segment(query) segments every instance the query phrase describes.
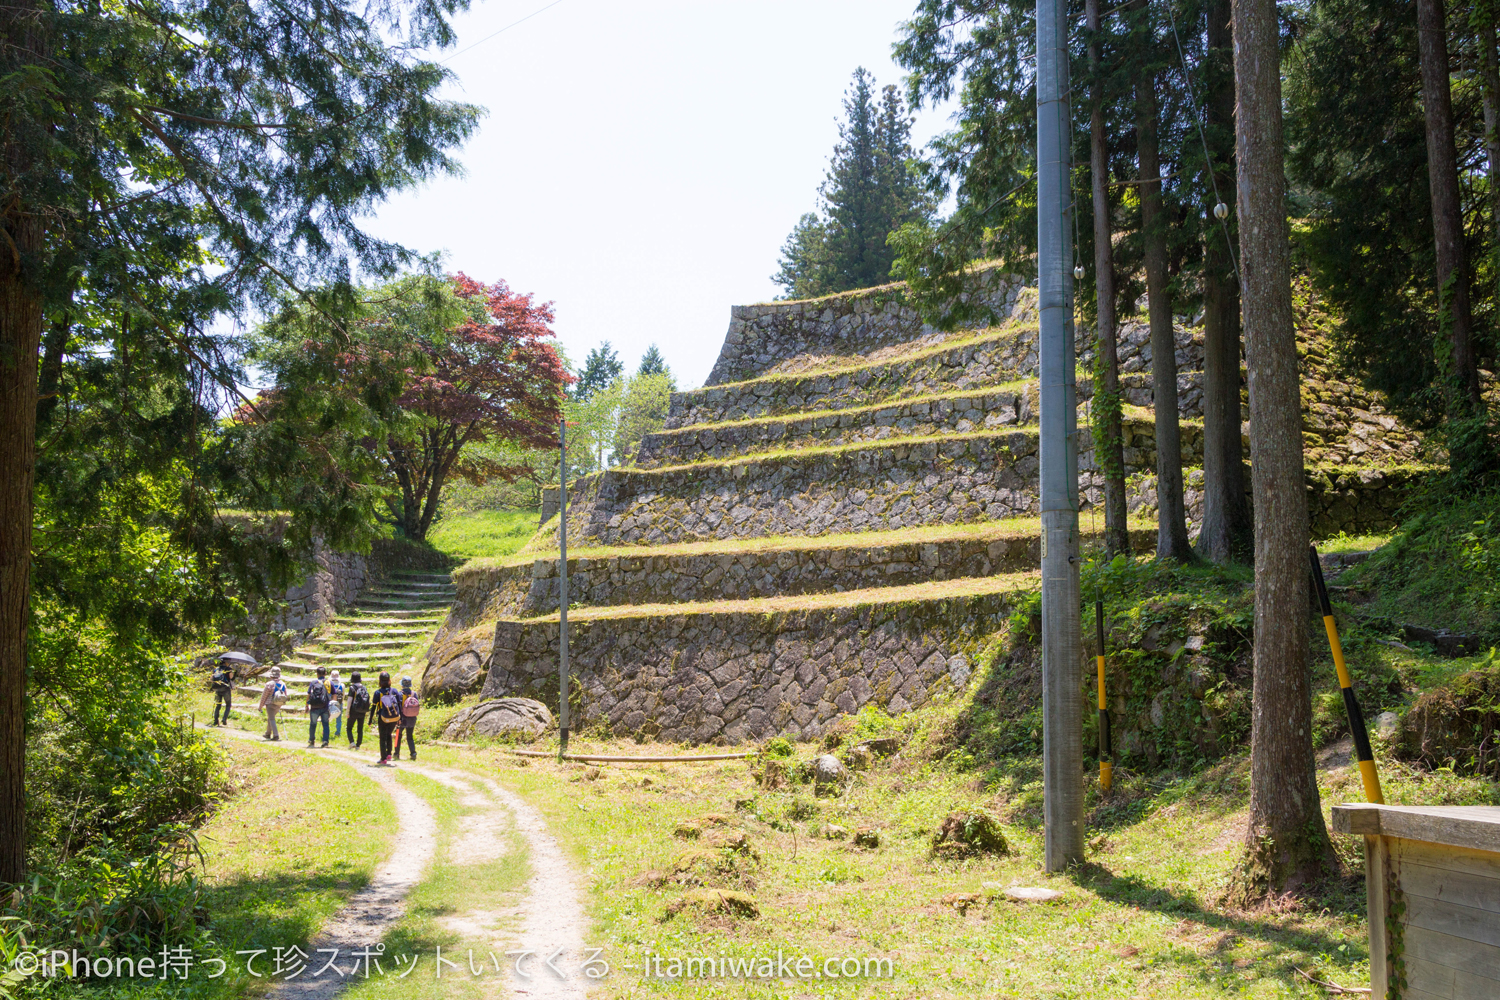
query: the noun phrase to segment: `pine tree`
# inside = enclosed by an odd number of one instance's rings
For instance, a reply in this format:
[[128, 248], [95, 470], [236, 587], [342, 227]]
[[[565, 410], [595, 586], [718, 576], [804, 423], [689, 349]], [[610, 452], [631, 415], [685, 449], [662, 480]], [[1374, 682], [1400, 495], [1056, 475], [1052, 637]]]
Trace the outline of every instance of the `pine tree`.
[[845, 117], [825, 181], [819, 190], [822, 212], [803, 215], [783, 246], [779, 272], [773, 278], [791, 297], [809, 297], [889, 282], [895, 251], [887, 242], [891, 233], [906, 224], [930, 217], [932, 205], [912, 171], [916, 156], [910, 144], [911, 119], [895, 86], [886, 86], [877, 100], [871, 75], [859, 67], [844, 100]]
[[656, 345], [652, 344], [647, 349], [642, 358], [637, 370], [637, 375], [656, 375], [667, 374], [668, 370], [663, 357]]
[[590, 350], [573, 391], [574, 400], [585, 402], [592, 398], [595, 394], [611, 385], [623, 374], [624, 366], [609, 341], [603, 341], [599, 346]]

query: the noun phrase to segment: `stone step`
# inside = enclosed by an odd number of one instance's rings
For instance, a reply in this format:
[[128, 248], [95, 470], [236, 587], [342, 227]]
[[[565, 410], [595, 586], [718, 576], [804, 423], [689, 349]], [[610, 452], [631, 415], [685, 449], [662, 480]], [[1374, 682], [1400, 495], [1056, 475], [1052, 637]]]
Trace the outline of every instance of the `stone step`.
[[877, 441], [1034, 424], [1036, 383], [1032, 381], [973, 391], [955, 391], [897, 399], [873, 405], [707, 425], [697, 425], [645, 435], [634, 463], [644, 469], [739, 456], [758, 452]]
[[363, 591], [359, 599], [363, 601], [374, 599], [403, 602], [419, 607], [436, 602], [440, 603], [452, 599], [452, 588], [450, 586], [443, 591], [432, 591], [410, 592], [381, 588], [370, 588]]
[[371, 626], [378, 625], [419, 626], [435, 622], [440, 623], [444, 617], [443, 608], [428, 610], [384, 610], [372, 612], [367, 616], [356, 613], [341, 615], [333, 620], [336, 625], [348, 625]]
[[404, 598], [397, 595], [371, 594], [357, 599], [356, 606], [360, 608], [368, 607], [380, 610], [419, 612], [442, 607], [451, 601], [451, 597], [425, 596]]
[[335, 666], [342, 668], [345, 663], [374, 663], [385, 665], [397, 662], [389, 656], [371, 655], [364, 652], [330, 652], [308, 649], [298, 649], [295, 654], [299, 658], [311, 661], [314, 665]]
[[[819, 594], [1036, 569], [1039, 563], [1040, 521], [1034, 517], [969, 525], [843, 534], [820, 538], [784, 537], [751, 543], [715, 542], [584, 550], [569, 559], [569, 599], [572, 608], [761, 598], [779, 595]], [[488, 615], [521, 617], [556, 613], [558, 605], [558, 557], [554, 551], [531, 560], [465, 570], [464, 583], [483, 595]], [[1144, 555], [1156, 547], [1155, 520], [1131, 518], [1132, 550]], [[1102, 541], [1102, 522], [1086, 517], [1081, 526], [1084, 544]]]
[[408, 642], [430, 633], [433, 629], [421, 628], [399, 628], [377, 629], [342, 628], [336, 630], [337, 635], [354, 638], [384, 638]]
[[371, 651], [399, 649], [411, 644], [411, 639], [392, 639], [386, 640], [372, 639], [350, 640], [328, 639], [319, 644], [332, 651], [348, 651], [352, 652], [366, 650]]

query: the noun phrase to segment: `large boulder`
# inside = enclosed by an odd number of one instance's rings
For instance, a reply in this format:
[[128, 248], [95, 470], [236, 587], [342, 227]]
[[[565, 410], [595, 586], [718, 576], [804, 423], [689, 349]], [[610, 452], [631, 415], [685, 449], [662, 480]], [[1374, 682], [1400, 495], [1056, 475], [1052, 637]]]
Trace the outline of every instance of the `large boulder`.
[[480, 688], [486, 675], [493, 646], [493, 623], [482, 623], [473, 628], [439, 639], [428, 650], [428, 665], [423, 677], [420, 692], [423, 700], [434, 704], [451, 703]]
[[443, 733], [444, 740], [462, 740], [477, 737], [494, 737], [509, 736], [528, 741], [542, 735], [552, 724], [552, 716], [548, 708], [540, 702], [528, 698], [509, 697], [486, 701], [457, 713], [449, 722]]

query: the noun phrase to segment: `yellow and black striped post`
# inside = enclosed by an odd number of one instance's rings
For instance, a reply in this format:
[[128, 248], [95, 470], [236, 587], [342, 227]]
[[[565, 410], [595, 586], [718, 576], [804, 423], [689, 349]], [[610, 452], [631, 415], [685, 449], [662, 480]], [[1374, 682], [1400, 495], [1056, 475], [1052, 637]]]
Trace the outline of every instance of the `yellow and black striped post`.
[[1344, 702], [1367, 800], [1372, 803], [1383, 804], [1384, 800], [1363, 714], [1354, 693], [1333, 614], [1316, 547], [1309, 548], [1313, 578]]
[[1112, 786], [1112, 774], [1113, 758], [1109, 716], [1106, 697], [1106, 669], [1104, 616], [1102, 599], [1096, 599], [1096, 624], [1098, 647], [1098, 654], [1096, 658], [1100, 769], [1100, 783], [1102, 791], [1109, 792]]

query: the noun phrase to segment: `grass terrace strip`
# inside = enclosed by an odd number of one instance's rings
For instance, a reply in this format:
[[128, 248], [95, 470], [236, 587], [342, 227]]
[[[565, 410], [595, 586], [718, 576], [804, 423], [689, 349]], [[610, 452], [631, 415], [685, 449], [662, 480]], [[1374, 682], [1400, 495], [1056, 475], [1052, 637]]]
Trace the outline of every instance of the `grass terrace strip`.
[[[1041, 579], [1038, 571], [1026, 571], [981, 578], [967, 578], [894, 587], [880, 587], [818, 595], [787, 596], [742, 600], [705, 601], [676, 604], [654, 604], [570, 609], [568, 619], [582, 621], [721, 614], [764, 614], [922, 602], [1032, 591]], [[523, 619], [527, 623], [560, 621], [556, 613]]]

